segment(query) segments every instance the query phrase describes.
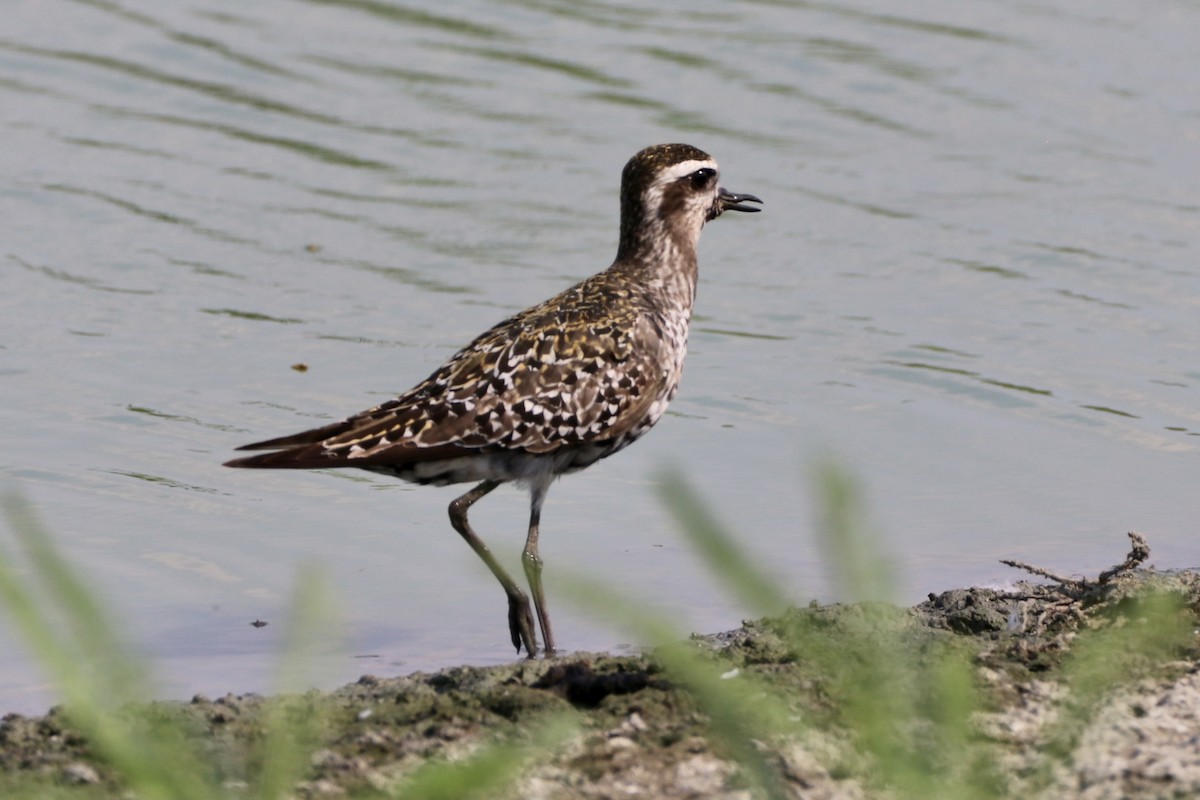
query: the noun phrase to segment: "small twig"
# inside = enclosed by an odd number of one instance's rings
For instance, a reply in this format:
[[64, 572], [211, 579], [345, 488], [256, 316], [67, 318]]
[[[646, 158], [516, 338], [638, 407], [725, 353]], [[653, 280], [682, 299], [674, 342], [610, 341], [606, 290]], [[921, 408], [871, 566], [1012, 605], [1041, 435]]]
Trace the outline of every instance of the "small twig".
[[1131, 549], [1123, 562], [1104, 571], [1093, 581], [1086, 578], [1074, 578], [1059, 574], [1046, 569], [1015, 560], [1001, 559], [1001, 563], [1048, 579], [1061, 585], [1081, 592], [1085, 592], [1109, 582], [1115, 577], [1138, 567], [1149, 558], [1150, 549], [1144, 537], [1136, 532], [1128, 532], [1131, 543]]
[[1000, 563], [1046, 578], [1062, 585], [1081, 590], [1088, 588], [1089, 582], [1085, 579], [1078, 579], [1058, 574], [1044, 568], [1034, 566], [1024, 562], [1006, 559], [1001, 559]]
[[1104, 584], [1121, 573], [1135, 569], [1150, 557], [1150, 549], [1143, 536], [1139, 533], [1131, 531], [1127, 534], [1131, 541], [1131, 549], [1124, 562], [1100, 573], [1096, 581], [1097, 584]]
[[1001, 563], [1049, 580], [1058, 586], [1037, 586], [1032, 594], [1012, 595], [1017, 602], [1014, 614], [1020, 614], [1020, 632], [1027, 632], [1032, 625], [1033, 633], [1038, 636], [1049, 630], [1070, 628], [1072, 621], [1082, 624], [1085, 620], [1085, 606], [1105, 599], [1112, 589], [1107, 585], [1118, 576], [1136, 569], [1148, 559], [1150, 550], [1144, 538], [1136, 532], [1130, 532], [1131, 549], [1123, 562], [1102, 572], [1094, 579], [1067, 576], [1020, 561], [1003, 559]]

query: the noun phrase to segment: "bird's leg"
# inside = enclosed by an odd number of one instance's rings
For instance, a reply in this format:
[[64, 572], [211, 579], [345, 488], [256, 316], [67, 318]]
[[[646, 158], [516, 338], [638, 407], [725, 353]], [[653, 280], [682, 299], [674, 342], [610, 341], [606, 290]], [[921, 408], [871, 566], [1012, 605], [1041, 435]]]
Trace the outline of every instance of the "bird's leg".
[[531, 490], [531, 509], [530, 520], [525, 548], [523, 552], [522, 563], [529, 584], [543, 637], [546, 655], [552, 655], [556, 649], [549, 616], [546, 607], [542, 581], [543, 561], [538, 552], [538, 543], [541, 507], [544, 501], [547, 487], [535, 484]]
[[524, 646], [530, 659], [537, 651], [537, 642], [527, 595], [523, 592], [496, 560], [486, 545], [474, 532], [469, 525], [467, 513], [472, 505], [500, 485], [499, 481], [485, 480], [471, 490], [454, 500], [449, 507], [449, 514], [452, 526], [466, 541], [474, 551], [485, 563], [504, 589], [508, 599], [510, 632], [512, 641], [517, 650]]

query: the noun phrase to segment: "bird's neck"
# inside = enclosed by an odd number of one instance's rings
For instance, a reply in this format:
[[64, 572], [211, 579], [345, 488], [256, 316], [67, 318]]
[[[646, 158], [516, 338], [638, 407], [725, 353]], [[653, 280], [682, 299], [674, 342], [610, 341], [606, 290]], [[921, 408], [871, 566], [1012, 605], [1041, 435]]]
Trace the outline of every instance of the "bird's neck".
[[673, 238], [655, 237], [623, 257], [623, 250], [611, 269], [624, 274], [630, 278], [630, 282], [665, 309], [673, 308], [682, 311], [685, 318], [689, 317], [694, 302], [698, 275], [698, 270], [695, 246], [690, 240], [681, 243]]
[[657, 219], [654, 224], [641, 224], [635, 228], [623, 224], [620, 244], [613, 269], [626, 274], [651, 294], [661, 296], [668, 304], [685, 307], [689, 313], [694, 300], [698, 275], [696, 248], [696, 233], [666, 225]]

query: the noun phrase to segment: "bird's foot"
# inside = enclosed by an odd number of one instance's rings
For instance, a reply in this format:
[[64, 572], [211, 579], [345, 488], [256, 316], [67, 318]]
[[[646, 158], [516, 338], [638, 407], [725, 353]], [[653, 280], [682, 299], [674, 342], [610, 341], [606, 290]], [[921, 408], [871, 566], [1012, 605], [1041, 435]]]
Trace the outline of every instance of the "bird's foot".
[[516, 596], [509, 596], [509, 624], [512, 643], [519, 653], [523, 645], [529, 658], [533, 658], [538, 650], [537, 640], [534, 630], [534, 619], [527, 596], [521, 594]]

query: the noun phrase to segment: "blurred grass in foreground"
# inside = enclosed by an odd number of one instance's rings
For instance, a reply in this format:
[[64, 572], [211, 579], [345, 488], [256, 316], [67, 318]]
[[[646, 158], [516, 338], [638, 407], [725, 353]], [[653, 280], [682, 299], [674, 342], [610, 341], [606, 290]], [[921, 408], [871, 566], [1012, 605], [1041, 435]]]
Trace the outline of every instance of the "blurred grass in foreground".
[[[841, 744], [824, 765], [834, 777], [855, 778], [873, 795], [901, 798], [979, 800], [1012, 796], [1011, 784], [997, 764], [998, 745], [980, 734], [972, 718], [986, 707], [968, 637], [922, 633], [906, 611], [890, 605], [887, 564], [864, 520], [863, 505], [851, 480], [839, 468], [825, 466], [816, 479], [823, 549], [845, 594], [867, 599], [833, 621], [817, 608], [784, 612], [796, 588], [785, 588], [751, 560], [697, 494], [676, 474], [662, 478], [664, 500], [698, 553], [741, 605], [758, 615], [777, 615], [767, 622], [795, 675], [788, 684], [779, 669], [756, 670], [751, 660], [735, 670], [724, 655], [690, 641], [663, 616], [583, 577], [573, 578], [575, 600], [602, 609], [641, 640], [658, 646], [653, 655], [669, 684], [687, 693], [706, 719], [711, 746], [740, 766], [738, 778], [756, 797], [781, 798], [803, 794], [789, 779], [780, 752], [831, 732]], [[28, 646], [58, 687], [68, 720], [86, 737], [97, 760], [119, 777], [120, 786], [60, 787], [35, 774], [0, 775], [0, 795], [6, 798], [70, 796], [161, 798], [286, 797], [309, 770], [313, 754], [329, 736], [330, 723], [320, 705], [298, 694], [314, 643], [329, 632], [328, 597], [313, 575], [300, 576], [280, 670], [280, 696], [269, 700], [261, 740], [247, 757], [241, 786], [231, 791], [227, 766], [206, 761], [203, 743], [146, 703], [148, 675], [137, 659], [121, 647], [108, 615], [57, 551], [25, 503], [11, 494], [3, 499], [4, 512], [28, 563], [29, 578], [19, 574], [11, 556], [0, 546], [0, 599]], [[1135, 663], [1169, 660], [1189, 640], [1191, 619], [1174, 602], [1151, 600], [1135, 612], [1142, 624], [1081, 633], [1059, 677], [1073, 699], [1043, 759], [1066, 759], [1074, 736], [1107, 693], [1128, 678]], [[532, 734], [485, 744], [457, 762], [436, 758], [409, 772], [394, 788], [373, 789], [369, 795], [396, 798], [474, 798], [514, 796], [514, 785], [533, 763], [545, 762], [567, 742], [585, 735], [575, 714], [540, 716]]]
[[[301, 572], [293, 599], [277, 681], [280, 694], [268, 700], [261, 738], [244, 754], [250, 773], [245, 781], [233, 779], [208, 758], [195, 732], [151, 702], [152, 688], [145, 668], [121, 644], [107, 614], [79, 576], [58, 553], [51, 539], [22, 498], [10, 493], [0, 498], [3, 514], [27, 558], [31, 579], [21, 576], [11, 555], [0, 546], [0, 604], [61, 695], [66, 722], [84, 735], [95, 758], [119, 777], [120, 788], [99, 785], [63, 787], [47, 776], [27, 773], [0, 774], [0, 797], [10, 800], [58, 797], [136, 797], [140, 800], [213, 800], [230, 797], [273, 799], [294, 796], [294, 788], [309, 770], [313, 753], [329, 732], [322, 706], [300, 694], [316, 643], [330, 634], [329, 601], [324, 585], [311, 570]], [[485, 797], [510, 785], [529, 756], [549, 751], [574, 730], [563, 718], [551, 718], [530, 743], [494, 743], [455, 763], [433, 762], [413, 772], [400, 788], [386, 795], [401, 800]]]
[[[830, 712], [825, 720], [808, 719], [793, 697], [744, 671], [736, 680], [711, 681], [721, 662], [694, 648], [667, 647], [672, 654], [668, 672], [689, 677], [683, 680], [712, 719], [713, 734], [739, 762], [761, 795], [774, 799], [794, 796], [783, 784], [777, 769], [769, 768], [757, 747], [748, 754], [733, 743], [749, 740], [803, 739], [805, 732], [821, 722], [849, 733], [856, 753], [846, 771], [862, 774], [865, 783], [887, 789], [894, 798], [999, 798], [990, 758], [983, 750], [973, 748], [968, 734], [970, 717], [980, 708], [968, 660], [957, 647], [936, 647], [933, 653], [922, 652], [930, 643], [909, 635], [905, 611], [882, 603], [890, 597], [886, 561], [867, 529], [861, 500], [850, 478], [837, 467], [826, 465], [819, 470], [816, 484], [821, 512], [820, 536], [835, 576], [848, 594], [866, 598], [861, 615], [846, 617], [835, 629], [804, 613], [784, 615], [775, 626], [790, 657], [804, 662], [817, 690], [829, 696]], [[768, 573], [751, 563], [700, 498], [679, 475], [664, 476], [664, 494], [683, 531], [715, 575], [719, 575], [732, 593], [758, 616], [777, 615], [787, 606], [785, 590]]]

